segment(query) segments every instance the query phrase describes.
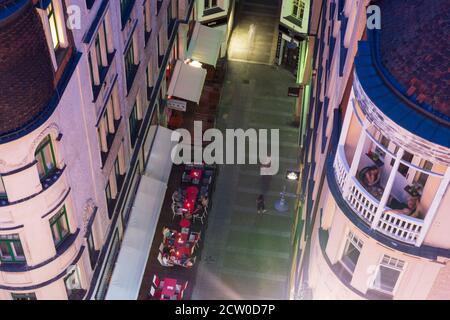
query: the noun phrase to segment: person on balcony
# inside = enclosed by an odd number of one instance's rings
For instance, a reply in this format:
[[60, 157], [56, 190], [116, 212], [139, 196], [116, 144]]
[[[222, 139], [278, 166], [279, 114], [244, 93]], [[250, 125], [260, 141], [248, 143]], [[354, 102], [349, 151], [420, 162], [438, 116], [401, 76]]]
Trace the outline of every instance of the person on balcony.
[[409, 197], [406, 204], [405, 204], [403, 209], [399, 209], [391, 210], [389, 212], [397, 214], [402, 214], [415, 218], [420, 218], [420, 212], [419, 208], [420, 204], [420, 200], [419, 197]]
[[362, 183], [366, 189], [368, 191], [377, 198], [381, 198], [382, 194], [383, 194], [383, 190], [379, 184], [380, 183], [380, 179], [381, 177], [379, 168], [375, 166], [370, 166], [362, 169], [359, 173], [359, 179]]

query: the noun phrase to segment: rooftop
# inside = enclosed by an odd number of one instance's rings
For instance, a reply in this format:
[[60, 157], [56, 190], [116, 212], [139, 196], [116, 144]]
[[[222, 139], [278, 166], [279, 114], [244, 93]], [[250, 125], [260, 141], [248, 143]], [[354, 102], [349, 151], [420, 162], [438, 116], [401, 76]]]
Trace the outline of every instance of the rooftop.
[[38, 15], [31, 1], [17, 0], [0, 0], [0, 132], [0, 136], [14, 132], [33, 121], [47, 106], [53, 94], [53, 88], [54, 72], [42, 24]]
[[404, 89], [405, 95], [431, 113], [449, 121], [450, 117], [449, 93], [450, 77], [450, 70], [448, 60], [450, 56], [450, 49], [448, 45], [450, 41], [450, 34], [445, 31], [450, 29], [450, 2], [439, 0], [379, 0], [374, 3], [381, 7], [381, 13], [380, 52], [382, 64]]

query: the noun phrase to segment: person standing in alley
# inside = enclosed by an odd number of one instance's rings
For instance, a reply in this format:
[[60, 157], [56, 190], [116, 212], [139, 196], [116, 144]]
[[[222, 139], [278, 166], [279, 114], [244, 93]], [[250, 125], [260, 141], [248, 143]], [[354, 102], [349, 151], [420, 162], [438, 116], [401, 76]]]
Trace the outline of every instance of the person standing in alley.
[[266, 212], [265, 208], [265, 204], [264, 195], [262, 194], [260, 194], [257, 199], [257, 210], [258, 214], [261, 214]]

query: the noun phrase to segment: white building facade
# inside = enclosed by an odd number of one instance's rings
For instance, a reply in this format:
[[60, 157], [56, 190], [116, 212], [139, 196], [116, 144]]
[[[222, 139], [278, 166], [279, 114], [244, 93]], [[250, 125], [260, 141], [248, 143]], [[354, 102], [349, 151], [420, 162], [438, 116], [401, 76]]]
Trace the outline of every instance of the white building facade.
[[[291, 298], [337, 299], [450, 299], [448, 281], [450, 246], [448, 234], [445, 229], [450, 223], [447, 212], [450, 204], [449, 131], [445, 115], [423, 111], [424, 106], [405, 93], [397, 81], [398, 74], [391, 73], [381, 61], [380, 48], [392, 32], [394, 18], [385, 1], [374, 1], [381, 9], [381, 30], [366, 28], [366, 12], [369, 1], [340, 1], [330, 2], [322, 7], [321, 30], [318, 40], [321, 45], [316, 61], [317, 79], [309, 116], [310, 132], [306, 139], [302, 189], [305, 196], [301, 212], [302, 237], [300, 246], [299, 261], [291, 287]], [[377, 172], [377, 181], [370, 185], [366, 172]], [[401, 36], [402, 30], [395, 30]]]
[[[105, 0], [54, 0], [42, 1], [8, 0], [4, 4], [10, 14], [0, 21], [0, 37], [6, 41], [23, 41], [19, 45], [29, 50], [20, 54], [21, 62], [7, 51], [6, 42], [0, 43], [0, 54], [7, 63], [0, 65], [3, 81], [11, 83], [11, 91], [1, 91], [0, 106], [3, 115], [9, 112], [11, 117], [1, 117], [0, 143], [0, 299], [104, 299], [142, 171], [148, 163], [159, 124], [163, 122], [164, 102], [172, 67], [177, 59], [184, 60], [188, 39], [189, 22], [194, 20], [194, 1], [184, 0], [109, 1]], [[30, 91], [17, 89], [14, 80], [22, 63], [40, 60], [48, 67], [37, 70], [28, 68], [28, 77], [49, 86], [47, 100], [31, 96]], [[34, 30], [34, 40], [18, 38], [15, 29]], [[22, 116], [14, 116], [19, 103], [23, 105]], [[31, 107], [21, 102], [32, 101], [34, 113], [25, 113]]]

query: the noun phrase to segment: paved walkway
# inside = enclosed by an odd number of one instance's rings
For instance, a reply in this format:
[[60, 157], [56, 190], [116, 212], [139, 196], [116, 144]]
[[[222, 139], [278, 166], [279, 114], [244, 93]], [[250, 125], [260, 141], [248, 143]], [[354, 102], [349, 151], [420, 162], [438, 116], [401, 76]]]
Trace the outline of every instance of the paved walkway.
[[[294, 99], [287, 97], [287, 88], [295, 83], [294, 77], [284, 70], [268, 65], [255, 63], [256, 55], [249, 62], [229, 61], [228, 68], [219, 109], [218, 124], [219, 129], [232, 128], [280, 128], [280, 169], [279, 174], [264, 182], [268, 185], [265, 198], [268, 211], [263, 216], [256, 216], [256, 197], [265, 190], [258, 165], [223, 165], [220, 169], [213, 200], [213, 208], [210, 213], [204, 246], [197, 273], [197, 279], [191, 299], [286, 299], [289, 267], [290, 233], [293, 213], [281, 214], [273, 210], [273, 204], [279, 197], [279, 193], [286, 183], [289, 192], [295, 192], [295, 185], [284, 180], [285, 169], [296, 168], [298, 152], [298, 129], [290, 125], [294, 108]], [[242, 24], [248, 24], [248, 12], [241, 19], [236, 29], [238, 33]], [[257, 31], [261, 19], [255, 19]], [[266, 52], [273, 47], [267, 43]], [[293, 209], [293, 200], [289, 207]]]
[[272, 65], [275, 57], [276, 43], [278, 36], [278, 31], [279, 13], [278, 5], [276, 0], [244, 0], [237, 8], [237, 14], [239, 21], [235, 27], [230, 40], [228, 55], [229, 60]]

